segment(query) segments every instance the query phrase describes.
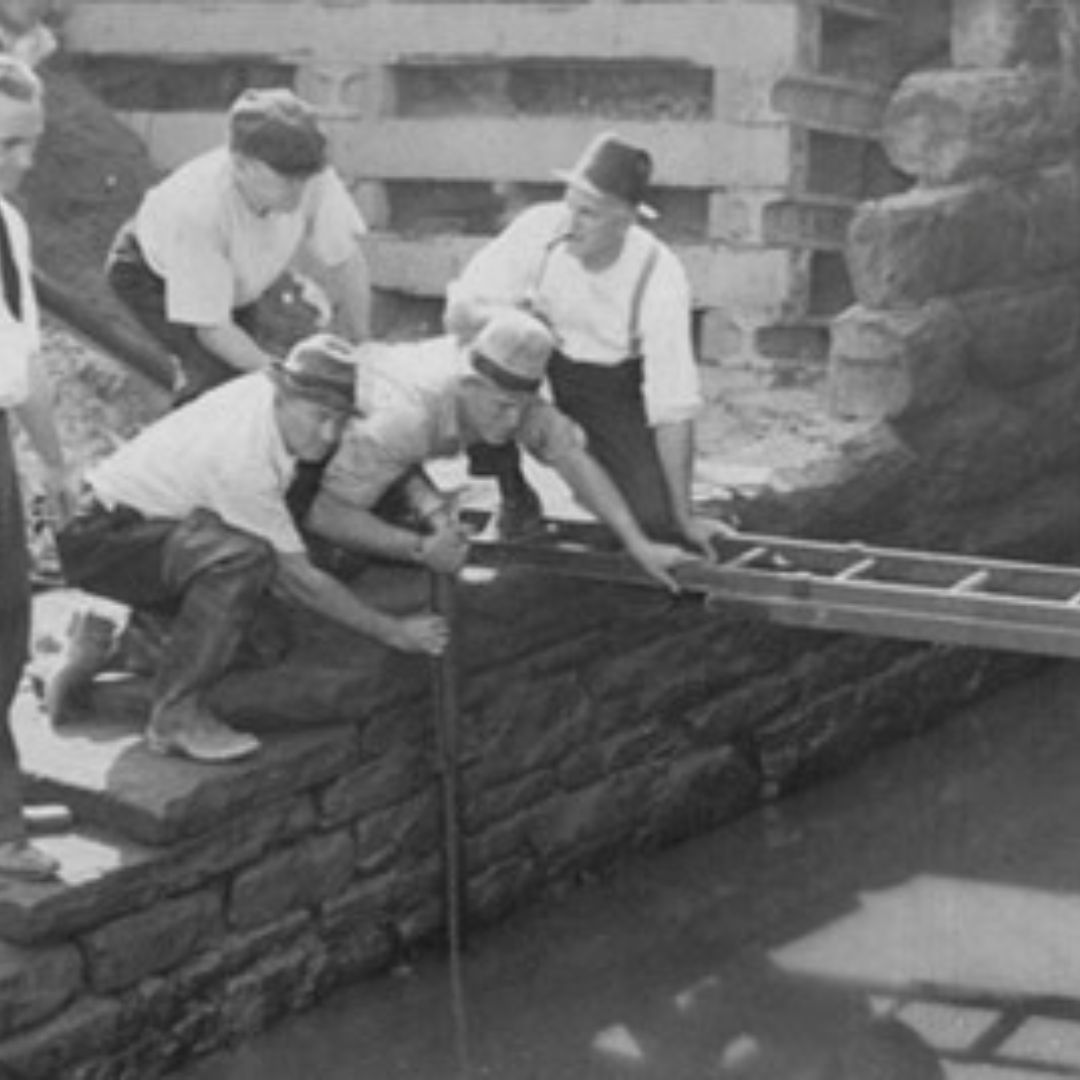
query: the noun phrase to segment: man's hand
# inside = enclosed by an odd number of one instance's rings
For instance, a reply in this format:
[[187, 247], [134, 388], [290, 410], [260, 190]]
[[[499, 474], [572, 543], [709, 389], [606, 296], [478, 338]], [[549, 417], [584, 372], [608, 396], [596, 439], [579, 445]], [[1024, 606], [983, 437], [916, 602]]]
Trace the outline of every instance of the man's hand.
[[442, 655], [449, 640], [449, 625], [443, 617], [429, 614], [409, 616], [396, 620], [395, 628], [388, 636], [385, 643], [391, 647], [407, 653], [422, 653], [434, 656]]
[[680, 586], [671, 572], [676, 566], [696, 561], [696, 556], [675, 545], [657, 543], [646, 540], [627, 548], [629, 554], [647, 574], [673, 592], [680, 592]]
[[708, 518], [695, 515], [683, 522], [681, 528], [682, 533], [689, 545], [698, 550], [710, 561], [715, 561], [717, 557], [715, 541], [719, 539], [730, 539], [738, 536], [738, 531], [735, 526], [719, 518]]
[[46, 466], [43, 475], [46, 504], [46, 514], [53, 529], [58, 530], [68, 523], [75, 514], [78, 492], [74, 475], [64, 464]]
[[456, 515], [446, 516], [440, 515], [433, 519], [434, 531], [422, 538], [419, 551], [421, 560], [424, 566], [437, 573], [448, 574], [457, 574], [467, 561], [469, 550], [469, 532], [456, 520]]

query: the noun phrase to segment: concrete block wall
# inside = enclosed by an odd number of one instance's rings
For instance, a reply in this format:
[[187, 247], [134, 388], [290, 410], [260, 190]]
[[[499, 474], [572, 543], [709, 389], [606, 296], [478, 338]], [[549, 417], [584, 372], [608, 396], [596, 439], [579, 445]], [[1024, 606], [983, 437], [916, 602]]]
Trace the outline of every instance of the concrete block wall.
[[758, 366], [825, 359], [829, 319], [852, 299], [842, 253], [845, 226], [858, 200], [898, 184], [877, 146], [880, 117], [896, 74], [894, 6], [883, 0], [803, 0], [648, 3], [499, 4], [300, 3], [236, 0], [193, 8], [179, 0], [90, 0], [73, 8], [65, 30], [69, 47], [163, 165], [171, 167], [222, 138], [221, 108], [242, 84], [289, 81], [322, 110], [332, 135], [335, 158], [375, 230], [370, 248], [377, 287], [434, 302], [467, 257], [515, 206], [559, 191], [550, 170], [570, 164], [595, 132], [615, 126], [654, 151], [660, 230], [679, 249], [691, 271], [702, 358], [715, 363]]

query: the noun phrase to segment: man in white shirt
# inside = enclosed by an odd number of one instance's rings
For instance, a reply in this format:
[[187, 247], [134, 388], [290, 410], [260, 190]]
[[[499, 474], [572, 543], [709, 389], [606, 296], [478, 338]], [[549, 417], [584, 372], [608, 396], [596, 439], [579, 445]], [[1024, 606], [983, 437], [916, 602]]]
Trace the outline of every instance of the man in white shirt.
[[[417, 467], [434, 458], [456, 455], [469, 446], [518, 444], [561, 476], [581, 502], [606, 524], [648, 575], [670, 588], [676, 587], [670, 568], [689, 558], [681, 548], [649, 541], [604, 469], [587, 453], [582, 429], [539, 395], [553, 346], [551, 335], [537, 319], [518, 309], [506, 308], [495, 312], [469, 345], [463, 347], [451, 336], [394, 345], [367, 343], [357, 349], [357, 418], [350, 423], [338, 449], [329, 462], [305, 522], [309, 532], [344, 548], [416, 563], [446, 574], [461, 568], [469, 546], [453, 512]], [[385, 491], [404, 477], [401, 492], [410, 512], [403, 521], [388, 521], [374, 511]]]
[[8, 713], [18, 687], [28, 651], [30, 611], [29, 566], [21, 496], [8, 424], [8, 413], [16, 416], [45, 466], [44, 480], [58, 520], [67, 516], [71, 503], [63, 454], [52, 416], [50, 394], [38, 354], [40, 345], [37, 307], [32, 285], [28, 232], [23, 218], [8, 199], [32, 164], [34, 151], [44, 126], [42, 86], [26, 65], [7, 56], [0, 56], [0, 276], [3, 286], [0, 302], [0, 874], [43, 880], [55, 875], [57, 863], [27, 842], [21, 807], [21, 786], [17, 750], [10, 732]]
[[[684, 270], [671, 250], [637, 222], [656, 213], [645, 202], [652, 164], [647, 152], [610, 133], [595, 139], [571, 171], [557, 173], [567, 182], [564, 200], [530, 207], [476, 254], [449, 289], [445, 320], [449, 330], [467, 342], [495, 307], [513, 303], [537, 314], [553, 330], [557, 351], [548, 369], [555, 404], [585, 429], [590, 452], [610, 474], [642, 527], [653, 536], [684, 540], [712, 555], [710, 538], [731, 531], [722, 522], [696, 516], [690, 500], [694, 449], [693, 424], [703, 402], [690, 333], [690, 291]], [[498, 454], [473, 462], [474, 471], [498, 476], [510, 530], [524, 529], [540, 509], [514, 458]]]
[[276, 358], [254, 337], [255, 303], [300, 259], [332, 300], [335, 329], [350, 340], [362, 341], [369, 333], [370, 281], [360, 241], [367, 228], [355, 204], [327, 159], [326, 141], [312, 107], [287, 89], [246, 90], [230, 108], [228, 143], [186, 163], [146, 193], [132, 221], [121, 228], [105, 265], [111, 288], [141, 322], [179, 361], [183, 380], [176, 393], [179, 404], [238, 374], [266, 367]]
[[235, 731], [211, 713], [204, 694], [226, 673], [253, 619], [257, 602], [267, 590], [398, 650], [436, 655], [444, 649], [448, 634], [444, 619], [430, 615], [391, 617], [367, 605], [341, 583], [313, 565], [284, 500], [299, 461], [320, 461], [333, 451], [354, 408], [354, 371], [348, 342], [325, 333], [300, 341], [283, 364], [228, 382], [152, 424], [87, 474], [88, 496], [78, 516], [57, 537], [65, 577], [71, 584], [134, 607], [175, 614], [156, 675], [155, 698], [146, 734], [150, 749], [206, 762], [232, 761], [254, 753], [259, 744], [253, 736]]

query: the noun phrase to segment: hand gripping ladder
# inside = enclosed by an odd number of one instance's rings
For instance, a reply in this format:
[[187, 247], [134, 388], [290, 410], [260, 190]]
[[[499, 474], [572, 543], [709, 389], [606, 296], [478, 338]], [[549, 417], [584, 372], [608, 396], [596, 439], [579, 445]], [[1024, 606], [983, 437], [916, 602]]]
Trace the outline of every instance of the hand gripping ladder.
[[[704, 595], [708, 609], [747, 608], [773, 622], [791, 626], [1066, 657], [1080, 657], [1080, 568], [912, 551], [853, 543], [833, 543], [742, 533], [719, 542], [717, 563], [695, 560], [679, 567], [674, 574], [684, 591]], [[598, 546], [605, 534], [597, 525], [553, 521], [537, 540], [506, 542], [478, 537], [469, 560], [475, 565], [527, 567], [539, 571], [629, 584], [656, 585], [625, 554]]]

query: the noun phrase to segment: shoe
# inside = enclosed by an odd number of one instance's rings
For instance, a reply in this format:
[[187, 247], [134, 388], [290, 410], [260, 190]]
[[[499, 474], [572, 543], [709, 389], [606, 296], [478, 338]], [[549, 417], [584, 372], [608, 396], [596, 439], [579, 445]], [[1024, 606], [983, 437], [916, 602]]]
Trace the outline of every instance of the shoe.
[[525, 540], [544, 533], [543, 505], [539, 497], [531, 487], [523, 486], [512, 495], [504, 494], [496, 522], [499, 537], [504, 540]]
[[60, 866], [57, 860], [39, 850], [23, 839], [0, 842], [0, 876], [40, 882], [54, 880], [57, 876]]
[[114, 652], [115, 625], [110, 619], [89, 611], [79, 611], [72, 616], [67, 632], [67, 644], [63, 658], [45, 682], [42, 693], [43, 703], [47, 713], [54, 724], [61, 725], [85, 715], [92, 708], [91, 693], [94, 677], [107, 666]]
[[181, 756], [197, 762], [212, 764], [229, 763], [253, 756], [260, 748], [260, 742], [255, 736], [237, 731], [217, 719], [204, 709], [190, 711], [180, 723], [167, 724], [158, 717], [152, 718], [146, 732], [147, 746], [152, 752], [166, 756]]

